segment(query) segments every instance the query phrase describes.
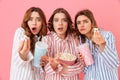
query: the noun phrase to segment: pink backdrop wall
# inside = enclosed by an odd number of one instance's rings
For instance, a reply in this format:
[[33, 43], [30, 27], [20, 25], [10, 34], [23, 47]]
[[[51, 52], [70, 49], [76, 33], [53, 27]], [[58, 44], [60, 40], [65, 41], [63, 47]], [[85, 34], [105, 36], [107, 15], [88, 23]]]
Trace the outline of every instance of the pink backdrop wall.
[[[54, 9], [55, 9], [58, 7], [62, 7], [68, 10], [72, 17], [73, 20], [74, 18], [74, 14], [75, 16], [76, 12], [82, 9], [88, 8], [88, 9], [92, 10], [97, 21], [98, 25], [106, 30], [108, 30], [112, 31], [116, 38], [116, 43], [119, 56], [120, 57], [120, 37], [120, 1], [118, 0], [11, 0], [13, 1], [7, 0], [0, 0], [0, 36], [1, 37], [0, 40], [0, 80], [9, 80], [10, 70], [11, 56], [12, 48], [12, 44], [14, 33], [17, 27], [18, 28], [21, 24], [21, 22], [24, 14], [27, 9], [32, 6], [37, 6], [43, 9], [46, 15], [47, 19], [47, 21]], [[119, 78], [120, 76], [120, 67], [119, 69]]]

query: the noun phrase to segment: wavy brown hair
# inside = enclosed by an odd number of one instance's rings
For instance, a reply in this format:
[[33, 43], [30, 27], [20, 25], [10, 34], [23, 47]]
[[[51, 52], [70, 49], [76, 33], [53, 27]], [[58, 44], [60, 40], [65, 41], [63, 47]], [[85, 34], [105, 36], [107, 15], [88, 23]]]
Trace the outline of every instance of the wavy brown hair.
[[44, 37], [47, 33], [47, 28], [46, 24], [47, 26], [46, 19], [44, 12], [38, 7], [32, 7], [28, 9], [25, 14], [22, 22], [21, 26], [25, 31], [25, 36], [26, 34], [29, 38], [30, 36], [30, 50], [34, 55], [34, 49], [36, 40], [35, 39], [35, 35], [31, 32], [27, 22], [28, 22], [30, 18], [33, 11], [38, 12], [41, 18], [42, 22], [42, 27], [37, 35], [38, 36], [40, 36], [40, 41], [43, 35]]
[[[90, 10], [86, 9], [79, 11], [75, 16], [74, 24], [76, 32], [76, 35], [79, 36], [80, 34], [82, 42], [83, 43], [85, 43], [85, 38], [86, 36], [80, 33], [78, 29], [77, 24], [76, 22], [78, 17], [82, 15], [83, 15], [90, 19], [92, 25], [91, 32], [92, 30], [92, 29], [97, 27], [97, 24], [92, 12]], [[79, 38], [79, 37], [78, 36], [78, 38]]]
[[48, 21], [48, 27], [50, 31], [54, 31], [55, 32], [53, 25], [54, 14], [55, 15], [57, 13], [63, 13], [67, 16], [66, 17], [68, 23], [68, 27], [66, 32], [66, 36], [68, 33], [72, 33], [73, 31], [73, 24], [70, 14], [67, 12], [68, 11], [63, 8], [56, 8], [58, 9], [54, 10], [53, 14], [51, 16]]

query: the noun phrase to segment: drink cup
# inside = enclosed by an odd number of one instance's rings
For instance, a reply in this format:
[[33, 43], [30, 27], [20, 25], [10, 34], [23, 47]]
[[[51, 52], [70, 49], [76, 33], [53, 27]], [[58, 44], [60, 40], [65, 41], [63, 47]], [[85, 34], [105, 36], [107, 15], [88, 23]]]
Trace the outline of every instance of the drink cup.
[[37, 42], [36, 42], [35, 46], [34, 59], [34, 66], [36, 67], [40, 67], [40, 60], [42, 56], [46, 54], [48, 47], [48, 45], [46, 43], [39, 41]]
[[78, 50], [83, 57], [85, 62], [86, 66], [91, 65], [94, 63], [94, 62], [91, 51], [90, 50], [89, 45], [86, 43], [79, 45]]

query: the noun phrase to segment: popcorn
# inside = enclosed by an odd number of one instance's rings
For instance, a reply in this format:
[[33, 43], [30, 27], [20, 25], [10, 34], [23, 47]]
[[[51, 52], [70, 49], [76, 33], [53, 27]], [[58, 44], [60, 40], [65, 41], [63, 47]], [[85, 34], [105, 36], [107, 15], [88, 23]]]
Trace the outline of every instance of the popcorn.
[[94, 33], [95, 32], [98, 32], [99, 31], [98, 28], [93, 28]]
[[61, 60], [70, 61], [74, 61], [76, 58], [76, 56], [72, 54], [68, 53], [62, 53], [60, 57]]

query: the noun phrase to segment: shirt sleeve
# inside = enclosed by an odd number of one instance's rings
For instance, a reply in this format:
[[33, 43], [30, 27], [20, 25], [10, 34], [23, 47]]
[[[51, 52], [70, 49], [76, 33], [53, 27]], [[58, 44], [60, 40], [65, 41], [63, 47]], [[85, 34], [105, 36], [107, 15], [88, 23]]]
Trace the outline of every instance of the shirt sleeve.
[[79, 73], [84, 71], [85, 65], [84, 67], [84, 62], [83, 61], [78, 59], [77, 62], [76, 64], [75, 62], [75, 64], [71, 66], [67, 66], [67, 74], [61, 74], [64, 75], [66, 77], [68, 77], [74, 75], [79, 74]]
[[[67, 66], [67, 74], [62, 74], [60, 75], [68, 76], [75, 75], [83, 71], [84, 67], [83, 62], [79, 60], [78, 59], [77, 63], [71, 66]], [[51, 49], [53, 46], [51, 42], [54, 42], [51, 40], [53, 40], [49, 34], [49, 37], [47, 36], [43, 38], [43, 41], [47, 43], [49, 45], [47, 53], [48, 56], [52, 57], [53, 55], [53, 51], [54, 53], [53, 49]], [[50, 64], [47, 64], [45, 67], [45, 72], [50, 75], [53, 74], [59, 73], [62, 69], [63, 67], [60, 65], [56, 66], [59, 67], [55, 70], [53, 70]]]
[[12, 55], [12, 63], [17, 66], [19, 67], [24, 66], [27, 64], [29, 64], [30, 61], [33, 60], [33, 56], [31, 52], [29, 50], [28, 57], [27, 55], [28, 59], [27, 61], [22, 60], [20, 56], [19, 55], [18, 50], [18, 46], [20, 42], [23, 38], [24, 37], [24, 33], [25, 33], [23, 28], [18, 28], [15, 33], [13, 42]]
[[[112, 69], [117, 68], [119, 66], [119, 62], [118, 55], [116, 49], [115, 43], [115, 39], [112, 33], [110, 32], [109, 31], [105, 37], [106, 43], [103, 53], [102, 51], [101, 54], [100, 54], [104, 60], [105, 64]], [[100, 50], [99, 49], [99, 51], [100, 51]]]
[[[42, 41], [48, 44], [48, 49], [46, 53], [47, 56], [51, 57], [52, 56], [51, 51], [51, 46], [50, 48], [51, 44], [51, 38], [48, 36], [46, 36], [42, 38]], [[51, 74], [56, 74], [56, 73], [52, 68], [49, 62], [44, 68], [46, 73], [46, 74], [53, 75]]]

